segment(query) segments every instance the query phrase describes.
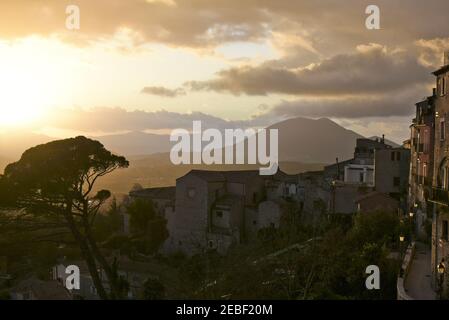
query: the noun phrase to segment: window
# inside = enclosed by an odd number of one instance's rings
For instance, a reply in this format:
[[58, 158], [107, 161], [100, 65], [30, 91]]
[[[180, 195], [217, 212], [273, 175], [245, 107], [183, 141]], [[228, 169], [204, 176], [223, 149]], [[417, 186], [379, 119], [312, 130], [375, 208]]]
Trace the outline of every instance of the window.
[[400, 185], [400, 177], [394, 177], [393, 180], [393, 186], [395, 187], [399, 187]]
[[442, 234], [441, 239], [447, 241], [448, 241], [448, 222], [447, 220], [443, 220], [442, 223]]
[[443, 118], [440, 122], [440, 140], [445, 140], [445, 122]]
[[222, 218], [223, 216], [223, 212], [221, 211], [216, 211], [216, 215], [217, 217]]
[[359, 182], [363, 183], [364, 181], [364, 174], [365, 173], [361, 172], [359, 174]]
[[399, 161], [401, 160], [401, 152], [398, 151], [396, 156], [396, 160]]
[[444, 96], [445, 94], [446, 88], [445, 90], [446, 84], [445, 78], [443, 75], [441, 78], [441, 92], [440, 90], [441, 96]]
[[442, 96], [446, 95], [446, 80], [444, 76], [442, 76], [437, 79], [437, 85], [440, 96]]
[[391, 153], [391, 161], [395, 161], [395, 153], [393, 150]]
[[443, 179], [442, 183], [443, 183], [442, 187], [447, 190], [448, 173], [448, 169], [449, 168], [445, 167], [443, 169]]
[[195, 196], [195, 188], [188, 188], [187, 190], [187, 194], [189, 198], [194, 198]]
[[91, 294], [92, 294], [96, 295], [97, 293], [96, 287], [92, 285], [91, 284], [90, 289]]

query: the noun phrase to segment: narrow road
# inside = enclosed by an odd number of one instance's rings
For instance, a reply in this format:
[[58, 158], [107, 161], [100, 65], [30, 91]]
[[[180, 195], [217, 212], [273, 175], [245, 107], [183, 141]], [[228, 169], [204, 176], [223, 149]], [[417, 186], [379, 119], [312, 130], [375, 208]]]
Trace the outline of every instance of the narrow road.
[[431, 287], [431, 255], [430, 248], [426, 245], [420, 242], [416, 242], [416, 249], [413, 261], [412, 262], [410, 270], [405, 282], [405, 289], [408, 295], [413, 298], [417, 300], [436, 300], [436, 294]]

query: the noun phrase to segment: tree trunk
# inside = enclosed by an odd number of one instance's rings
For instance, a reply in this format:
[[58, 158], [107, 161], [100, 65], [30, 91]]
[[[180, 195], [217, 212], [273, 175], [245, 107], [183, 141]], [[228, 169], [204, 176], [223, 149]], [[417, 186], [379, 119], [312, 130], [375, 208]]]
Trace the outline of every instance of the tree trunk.
[[77, 228], [76, 224], [70, 212], [64, 214], [70, 230], [75, 239], [78, 243], [83, 257], [86, 263], [98, 294], [101, 299], [105, 300], [109, 299], [108, 295], [105, 290], [98, 272], [94, 257], [93, 256], [87, 242], [81, 233]]
[[83, 224], [85, 231], [87, 241], [89, 244], [93, 255], [97, 260], [104, 270], [109, 282], [111, 290], [112, 298], [118, 299], [122, 298], [122, 293], [119, 288], [118, 281], [118, 275], [116, 271], [112, 269], [110, 265], [99, 249], [93, 236], [89, 223], [86, 218], [83, 217]]

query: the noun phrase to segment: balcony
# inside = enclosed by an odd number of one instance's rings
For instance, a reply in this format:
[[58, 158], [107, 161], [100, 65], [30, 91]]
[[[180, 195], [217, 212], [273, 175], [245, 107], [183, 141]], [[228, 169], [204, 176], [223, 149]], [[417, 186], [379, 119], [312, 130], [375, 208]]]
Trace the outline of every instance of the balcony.
[[449, 191], [444, 189], [438, 188], [432, 188], [432, 192], [431, 197], [429, 200], [431, 202], [442, 205], [447, 206], [449, 206]]

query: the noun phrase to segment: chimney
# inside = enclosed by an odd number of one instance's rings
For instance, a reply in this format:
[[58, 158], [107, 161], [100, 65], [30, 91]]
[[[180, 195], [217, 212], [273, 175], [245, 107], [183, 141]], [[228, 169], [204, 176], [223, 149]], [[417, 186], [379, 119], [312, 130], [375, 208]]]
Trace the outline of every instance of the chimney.
[[445, 51], [444, 54], [444, 66], [449, 65], [449, 51]]
[[337, 180], [340, 180], [340, 175], [339, 160], [337, 156], [336, 160], [337, 170]]
[[382, 134], [382, 143], [385, 144], [385, 134]]

